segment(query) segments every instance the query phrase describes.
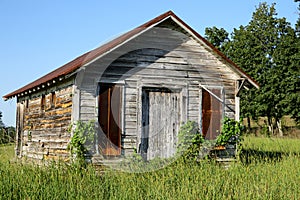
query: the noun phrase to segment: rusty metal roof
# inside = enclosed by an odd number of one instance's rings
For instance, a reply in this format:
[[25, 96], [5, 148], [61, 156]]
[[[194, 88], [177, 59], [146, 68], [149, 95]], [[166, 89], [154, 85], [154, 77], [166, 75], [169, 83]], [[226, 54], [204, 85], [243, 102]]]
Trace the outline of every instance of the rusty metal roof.
[[51, 83], [55, 80], [63, 77], [75, 71], [84, 65], [92, 61], [98, 57], [109, 51], [113, 48], [124, 42], [137, 34], [150, 27], [166, 19], [167, 18], [172, 17], [180, 23], [190, 32], [200, 40], [202, 41], [208, 46], [218, 55], [222, 58], [236, 70], [241, 75], [245, 78], [253, 85], [258, 88], [259, 84], [253, 79], [248, 75], [239, 67], [216, 48], [188, 25], [184, 22], [171, 11], [165, 13], [126, 33], [107, 43], [78, 57], [62, 66], [34, 81], [2, 97], [5, 100], [7, 100], [21, 94], [29, 91], [35, 88], [41, 87], [46, 84]]

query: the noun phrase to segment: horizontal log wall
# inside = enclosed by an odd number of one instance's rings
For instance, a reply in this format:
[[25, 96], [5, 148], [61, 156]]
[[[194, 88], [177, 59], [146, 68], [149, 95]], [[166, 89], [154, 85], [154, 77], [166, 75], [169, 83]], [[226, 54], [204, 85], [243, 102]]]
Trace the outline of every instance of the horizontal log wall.
[[71, 122], [72, 104], [73, 86], [71, 85], [55, 91], [38, 95], [32, 98], [30, 98], [18, 103], [23, 103], [25, 108], [23, 112], [24, 118], [24, 125], [22, 139], [22, 156], [29, 158], [42, 160], [57, 159], [66, 159], [70, 156], [67, 150], [67, 146], [71, 136], [68, 130]]

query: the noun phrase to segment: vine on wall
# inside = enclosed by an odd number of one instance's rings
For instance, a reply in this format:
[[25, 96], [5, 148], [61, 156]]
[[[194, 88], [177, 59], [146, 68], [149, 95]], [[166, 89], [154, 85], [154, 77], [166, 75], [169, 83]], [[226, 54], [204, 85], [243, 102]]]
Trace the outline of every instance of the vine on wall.
[[79, 162], [79, 164], [84, 164], [85, 162], [85, 156], [89, 151], [93, 150], [95, 139], [95, 135], [96, 131], [95, 126], [95, 120], [88, 121], [90, 122], [76, 121], [77, 122], [71, 124], [69, 128], [69, 132], [71, 132], [72, 136], [70, 141], [68, 145], [68, 149], [76, 162]]

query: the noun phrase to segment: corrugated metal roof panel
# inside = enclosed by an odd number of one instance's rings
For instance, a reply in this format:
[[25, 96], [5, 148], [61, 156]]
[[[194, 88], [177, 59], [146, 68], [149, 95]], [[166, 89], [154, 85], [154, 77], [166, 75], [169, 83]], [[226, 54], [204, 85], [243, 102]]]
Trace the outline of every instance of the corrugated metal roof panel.
[[235, 68], [236, 71], [249, 80], [251, 84], [258, 88], [258, 83], [248, 75], [234, 63], [218, 50], [211, 44], [178, 17], [171, 11], [165, 13], [132, 30], [103, 45], [80, 56], [66, 64], [62, 66], [40, 78], [28, 84], [23, 87], [8, 94], [2, 97], [6, 100], [14, 97], [20, 94], [53, 80], [58, 78], [63, 77], [75, 71], [84, 65], [92, 61], [98, 57], [109, 51], [113, 48], [121, 44], [127, 40], [133, 37], [149, 27], [150, 27], [164, 20], [169, 17], [172, 17], [184, 26], [184, 28], [190, 32], [196, 37], [203, 42], [209, 47], [218, 55], [221, 57], [228, 63]]

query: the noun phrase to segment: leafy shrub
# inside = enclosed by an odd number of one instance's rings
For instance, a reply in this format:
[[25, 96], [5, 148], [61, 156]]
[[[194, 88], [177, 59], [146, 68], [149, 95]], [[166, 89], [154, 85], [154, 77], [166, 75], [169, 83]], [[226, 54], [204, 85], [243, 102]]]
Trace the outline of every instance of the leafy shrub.
[[241, 122], [236, 121], [236, 120], [225, 117], [223, 121], [221, 133], [217, 136], [216, 141], [216, 145], [224, 145], [228, 143], [233, 143], [237, 142], [239, 136], [242, 132], [244, 129], [244, 127]]
[[194, 160], [198, 158], [201, 146], [201, 145], [204, 141], [204, 139], [202, 135], [199, 130], [198, 124], [196, 122], [192, 121], [187, 121], [186, 123], [181, 126], [179, 131], [178, 136], [177, 153], [181, 155], [181, 154], [186, 158]]
[[69, 130], [69, 131], [73, 133], [73, 135], [68, 146], [68, 150], [70, 150], [70, 152], [81, 165], [85, 162], [84, 155], [93, 148], [94, 144], [95, 132], [96, 132], [95, 128], [95, 124], [94, 121], [90, 121], [86, 123], [81, 121], [78, 121], [73, 124], [70, 125]]

